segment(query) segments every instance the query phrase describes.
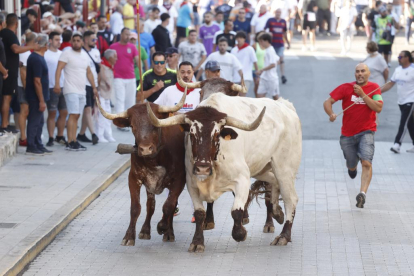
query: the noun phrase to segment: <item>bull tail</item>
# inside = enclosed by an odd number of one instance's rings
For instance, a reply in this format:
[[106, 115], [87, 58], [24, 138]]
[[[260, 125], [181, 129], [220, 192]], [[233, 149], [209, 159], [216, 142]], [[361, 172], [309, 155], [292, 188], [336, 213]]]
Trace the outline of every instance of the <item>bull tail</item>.
[[256, 202], [260, 205], [258, 201], [260, 195], [264, 194], [264, 197], [270, 198], [270, 190], [266, 190], [267, 184], [269, 183], [265, 182], [256, 180], [251, 186], [250, 188], [248, 200], [246, 204], [246, 209], [249, 208], [250, 204], [252, 203], [253, 199], [256, 199]]

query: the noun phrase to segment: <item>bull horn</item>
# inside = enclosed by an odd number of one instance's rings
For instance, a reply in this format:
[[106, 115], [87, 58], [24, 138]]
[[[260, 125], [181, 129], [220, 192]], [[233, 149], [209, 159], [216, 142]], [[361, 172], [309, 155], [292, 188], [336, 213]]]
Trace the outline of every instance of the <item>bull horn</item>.
[[185, 122], [185, 116], [184, 114], [180, 114], [170, 117], [166, 119], [158, 119], [153, 112], [149, 103], [148, 102], [146, 103], [148, 116], [151, 123], [156, 127], [165, 127], [177, 125], [186, 123]]
[[102, 108], [98, 97], [96, 97], [96, 102], [101, 113], [104, 117], [110, 120], [113, 120], [117, 118], [128, 118], [128, 116], [127, 111], [123, 111], [123, 112], [116, 114], [109, 113], [107, 112]]
[[265, 113], [266, 107], [264, 107], [260, 114], [256, 119], [256, 120], [251, 123], [246, 123], [241, 120], [237, 119], [233, 117], [228, 116], [226, 119], [226, 124], [227, 126], [231, 126], [242, 130], [248, 131], [252, 131], [256, 129], [260, 124], [262, 120]]
[[172, 112], [172, 113], [176, 112], [182, 108], [185, 102], [186, 97], [187, 93], [187, 87], [185, 87], [185, 90], [181, 99], [175, 106], [167, 106], [159, 105], [158, 110], [158, 112], [163, 113], [167, 113]]
[[231, 89], [234, 91], [236, 91], [244, 94], [247, 93], [247, 87], [245, 85], [243, 75], [241, 78], [241, 85], [236, 84], [232, 84]]
[[187, 87], [191, 89], [200, 88], [201, 88], [201, 82], [191, 83], [184, 82], [181, 78], [179, 71], [178, 69], [177, 71], [177, 80], [180, 86], [183, 87]]

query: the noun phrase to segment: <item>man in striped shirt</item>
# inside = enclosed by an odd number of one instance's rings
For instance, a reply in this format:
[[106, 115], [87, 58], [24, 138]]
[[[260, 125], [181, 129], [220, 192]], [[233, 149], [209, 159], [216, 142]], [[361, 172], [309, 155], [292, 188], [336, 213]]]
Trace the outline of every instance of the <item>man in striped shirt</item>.
[[275, 18], [269, 18], [265, 26], [265, 30], [269, 30], [270, 33], [272, 33], [272, 45], [280, 59], [280, 68], [282, 79], [282, 83], [284, 84], [288, 81], [284, 75], [284, 58], [283, 60], [284, 54], [284, 38], [287, 43], [287, 49], [290, 49], [290, 44], [287, 38], [287, 25], [285, 20], [281, 18], [281, 9], [277, 9], [275, 12]]

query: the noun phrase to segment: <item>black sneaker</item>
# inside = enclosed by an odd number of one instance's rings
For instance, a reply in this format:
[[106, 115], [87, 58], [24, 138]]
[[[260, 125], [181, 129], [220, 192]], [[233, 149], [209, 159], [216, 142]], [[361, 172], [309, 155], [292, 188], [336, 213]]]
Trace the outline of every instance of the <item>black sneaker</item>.
[[66, 141], [64, 136], [56, 136], [55, 141], [60, 144], [65, 145], [67, 145], [67, 141]]
[[43, 146], [42, 147], [38, 147], [38, 149], [44, 153], [45, 155], [49, 155], [53, 153], [53, 151], [49, 150]]
[[26, 153], [24, 154], [28, 155], [39, 156], [43, 156], [44, 154], [45, 153], [37, 148], [27, 148]]
[[92, 144], [95, 145], [98, 143], [99, 139], [96, 134], [92, 134]]
[[84, 142], [91, 143], [92, 143], [92, 139], [91, 141], [87, 136], [86, 138], [86, 134], [80, 135], [82, 134], [78, 134], [77, 136], [77, 140]]
[[281, 77], [282, 81], [282, 84], [285, 84], [287, 81], [286, 77], [284, 76]]
[[8, 128], [0, 128], [0, 132], [5, 133], [10, 133], [15, 134], [19, 132], [18, 130], [14, 129], [15, 130]]
[[356, 207], [360, 208], [364, 208], [364, 207], [366, 196], [364, 193], [359, 193], [356, 197], [356, 202], [357, 200]]
[[78, 142], [71, 141], [73, 142], [67, 143], [67, 144], [65, 149], [71, 151], [79, 151], [79, 147], [77, 143]]
[[54, 144], [53, 137], [50, 137], [49, 140], [46, 145], [48, 147], [52, 147]]
[[348, 173], [351, 179], [354, 179], [357, 175], [357, 170], [356, 169], [353, 171], [352, 171], [348, 169]]
[[88, 149], [82, 145], [77, 141], [75, 143], [77, 144], [79, 152], [80, 151], [85, 151]]
[[6, 129], [6, 131], [10, 132], [11, 133], [15, 134], [20, 132], [21, 131], [17, 130], [15, 126], [8, 125]]

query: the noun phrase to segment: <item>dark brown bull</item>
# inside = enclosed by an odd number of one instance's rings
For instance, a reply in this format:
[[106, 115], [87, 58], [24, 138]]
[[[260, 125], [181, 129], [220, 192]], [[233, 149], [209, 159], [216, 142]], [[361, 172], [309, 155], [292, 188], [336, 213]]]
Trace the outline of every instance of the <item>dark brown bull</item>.
[[[201, 88], [200, 95], [200, 102], [207, 98], [214, 93], [223, 93], [229, 96], [236, 96], [247, 93], [247, 89], [244, 84], [244, 80], [242, 77], [241, 85], [235, 84], [222, 78], [214, 78], [194, 83], [187, 83], [182, 80], [179, 74], [177, 74], [177, 82], [183, 87], [187, 87], [191, 89]], [[248, 207], [254, 197], [258, 195], [259, 190], [268, 185], [266, 182], [258, 181], [252, 184], [251, 194], [249, 200], [246, 204], [243, 215], [242, 224], [245, 225], [249, 223]], [[274, 233], [275, 227], [272, 218], [272, 211], [273, 205], [270, 201], [269, 196], [265, 197], [265, 202], [267, 209], [266, 221], [262, 231], [265, 233]], [[210, 230], [215, 228], [213, 206], [214, 202], [207, 204], [206, 216], [204, 224], [204, 230]], [[279, 224], [283, 224], [284, 218], [282, 217], [276, 220]], [[280, 209], [281, 215], [284, 212]]]
[[[122, 245], [132, 246], [135, 245], [136, 233], [136, 223], [141, 211], [140, 198], [141, 185], [145, 186], [147, 194], [147, 215], [145, 221], [139, 234], [139, 239], [151, 239], [150, 223], [155, 207], [155, 194], [161, 194], [165, 188], [169, 189], [170, 193], [163, 207], [163, 217], [157, 226], [157, 230], [160, 235], [164, 234], [163, 241], [174, 241], [175, 239], [173, 228], [173, 223], [174, 211], [176, 207], [178, 198], [183, 190], [186, 180], [184, 159], [185, 161], [184, 135], [179, 126], [175, 126], [164, 128], [158, 128], [153, 126], [149, 120], [147, 114], [147, 108], [145, 104], [140, 103], [119, 114], [110, 114], [104, 111], [100, 105], [98, 98], [97, 103], [100, 110], [104, 117], [113, 121], [114, 124], [119, 127], [131, 127], [133, 133], [135, 137], [135, 143], [136, 151], [131, 154], [131, 166], [128, 180], [131, 199], [131, 206], [130, 213], [131, 217], [130, 224], [122, 241]], [[157, 118], [162, 119], [168, 118], [169, 114], [178, 111], [184, 104], [186, 95], [186, 90], [181, 100], [175, 107], [166, 107], [153, 104], [149, 105]]]

